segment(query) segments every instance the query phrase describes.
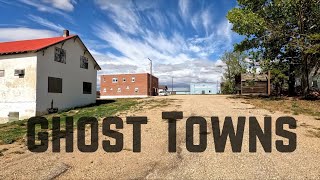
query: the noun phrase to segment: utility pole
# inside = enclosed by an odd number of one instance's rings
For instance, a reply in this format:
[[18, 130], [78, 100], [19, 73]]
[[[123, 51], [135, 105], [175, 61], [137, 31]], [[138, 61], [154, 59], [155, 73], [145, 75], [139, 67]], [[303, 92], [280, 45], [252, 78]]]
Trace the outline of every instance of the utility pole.
[[148, 59], [150, 62], [150, 73], [149, 86], [150, 86], [149, 91], [149, 95], [152, 96], [152, 61], [149, 57]]
[[217, 80], [217, 93], [215, 94], [219, 94], [219, 80]]
[[172, 79], [172, 87], [171, 96], [173, 93], [173, 76]]

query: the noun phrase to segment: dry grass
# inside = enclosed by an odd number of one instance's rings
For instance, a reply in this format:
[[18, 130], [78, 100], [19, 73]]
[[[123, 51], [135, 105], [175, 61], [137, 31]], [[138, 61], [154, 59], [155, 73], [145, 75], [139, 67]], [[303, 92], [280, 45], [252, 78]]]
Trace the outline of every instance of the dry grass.
[[316, 120], [320, 120], [320, 101], [315, 101], [303, 100], [296, 98], [289, 98], [285, 97], [281, 98], [272, 98], [274, 97], [268, 98], [264, 97], [248, 96], [238, 96], [236, 97], [231, 97], [234, 98], [240, 98], [245, 100], [246, 102], [255, 106], [258, 108], [266, 109], [272, 112], [279, 111], [286, 113], [290, 113], [294, 115], [297, 115], [302, 114], [314, 116]]

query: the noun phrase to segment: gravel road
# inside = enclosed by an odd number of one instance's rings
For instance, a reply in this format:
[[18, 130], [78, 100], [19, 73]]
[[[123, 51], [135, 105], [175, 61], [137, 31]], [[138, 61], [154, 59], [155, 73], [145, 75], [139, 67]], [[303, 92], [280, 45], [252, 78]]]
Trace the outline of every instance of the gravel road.
[[[291, 130], [297, 134], [297, 149], [292, 153], [281, 153], [276, 150], [275, 140], [282, 139], [274, 134], [274, 121], [281, 116], [292, 115], [279, 112], [272, 113], [266, 110], [256, 108], [240, 99], [235, 99], [217, 95], [174, 96], [149, 98], [141, 101], [160, 101], [164, 99], [170, 101], [170, 105], [156, 107], [148, 105], [135, 111], [119, 114], [125, 121], [125, 116], [148, 116], [148, 124], [142, 126], [142, 150], [139, 154], [132, 151], [132, 125], [124, 123], [124, 129], [118, 131], [124, 133], [124, 150], [118, 153], [105, 153], [100, 142], [107, 138], [100, 132], [98, 152], [92, 153], [79, 153], [75, 142], [75, 153], [53, 153], [49, 151], [37, 154], [27, 151], [25, 146], [16, 144], [8, 146], [11, 152], [24, 152], [22, 153], [9, 153], [0, 158], [0, 179], [119, 179], [320, 179], [320, 138], [309, 132], [316, 132], [320, 134], [320, 121], [308, 116], [301, 115], [293, 116], [297, 121], [297, 129]], [[235, 119], [239, 116], [255, 116], [263, 124], [263, 116], [271, 116], [273, 121], [272, 153], [265, 153], [259, 142], [257, 148], [259, 152], [249, 153], [248, 134], [248, 125], [246, 125], [241, 153], [233, 153], [228, 138], [225, 153], [215, 153], [210, 120], [210, 116], [219, 116], [222, 125], [225, 116], [230, 116]], [[201, 153], [191, 153], [187, 151], [185, 141], [185, 125], [186, 119], [191, 116], [201, 116], [207, 119], [208, 127], [208, 143], [206, 151]], [[162, 111], [183, 111], [184, 119], [177, 121], [177, 153], [168, 153], [168, 123], [162, 117]], [[65, 143], [62, 139], [61, 144]]]

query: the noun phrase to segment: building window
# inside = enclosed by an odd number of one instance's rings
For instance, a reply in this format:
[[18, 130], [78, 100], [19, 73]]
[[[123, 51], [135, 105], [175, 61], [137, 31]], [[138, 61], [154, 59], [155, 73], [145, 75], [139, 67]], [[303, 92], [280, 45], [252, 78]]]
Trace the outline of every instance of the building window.
[[105, 87], [103, 90], [104, 94], [107, 90]]
[[126, 88], [128, 91], [129, 87], [129, 86], [127, 86]]
[[19, 76], [19, 78], [24, 78], [25, 72], [25, 70], [23, 69], [15, 69], [14, 71], [14, 75], [17, 76]]
[[85, 56], [80, 56], [80, 68], [87, 69], [88, 69], [88, 58], [84, 57]]
[[112, 89], [114, 88], [110, 88], [110, 91], [114, 90]]
[[54, 61], [66, 64], [66, 51], [64, 49], [56, 47], [55, 50], [55, 56]]
[[135, 82], [135, 77], [132, 77], [132, 82]]
[[92, 83], [87, 82], [83, 82], [83, 94], [92, 94]]
[[117, 92], [121, 92], [121, 88], [118, 88]]
[[135, 88], [135, 93], [138, 93], [139, 92], [139, 88]]
[[123, 82], [126, 82], [126, 78], [123, 78]]
[[106, 82], [105, 78], [103, 78], [103, 82]]
[[48, 78], [48, 92], [51, 93], [62, 93], [62, 80], [61, 78], [49, 77]]
[[4, 77], [5, 75], [5, 71], [4, 70], [0, 70], [0, 77]]
[[118, 82], [118, 78], [113, 78], [112, 81], [112, 83], [117, 83]]

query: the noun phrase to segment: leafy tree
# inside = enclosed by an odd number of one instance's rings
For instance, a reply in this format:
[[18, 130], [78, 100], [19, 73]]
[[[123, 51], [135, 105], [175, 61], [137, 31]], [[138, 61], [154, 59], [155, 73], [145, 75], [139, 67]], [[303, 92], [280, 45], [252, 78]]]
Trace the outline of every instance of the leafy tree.
[[246, 71], [248, 67], [248, 63], [246, 61], [246, 55], [242, 53], [238, 52], [225, 52], [221, 59], [225, 64], [226, 66], [224, 76], [224, 85], [222, 89], [222, 93], [227, 94], [231, 94], [236, 93], [237, 89], [236, 84], [236, 78], [239, 77], [240, 77], [241, 73], [247, 72]]
[[309, 78], [312, 69], [319, 67], [320, 33], [320, 0], [238, 0], [239, 6], [229, 11], [227, 17], [233, 25], [233, 30], [239, 34], [245, 36], [244, 40], [235, 46], [235, 51], [250, 51], [260, 54], [263, 62], [260, 63], [264, 69], [271, 70], [276, 74], [278, 80], [274, 83], [284, 82], [289, 78], [290, 88], [294, 82], [294, 77], [301, 76], [303, 92], [306, 96], [309, 90]]

